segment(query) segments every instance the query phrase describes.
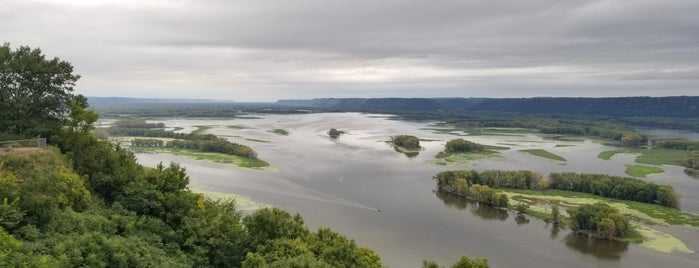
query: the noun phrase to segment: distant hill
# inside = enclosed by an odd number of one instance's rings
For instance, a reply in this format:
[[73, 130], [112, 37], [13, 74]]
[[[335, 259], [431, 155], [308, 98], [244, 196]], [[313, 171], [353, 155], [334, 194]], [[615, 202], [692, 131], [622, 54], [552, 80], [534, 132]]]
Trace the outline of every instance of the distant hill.
[[221, 101], [217, 100], [201, 99], [178, 99], [156, 98], [140, 98], [118, 97], [88, 97], [88, 101], [91, 105], [96, 104], [123, 104], [146, 103], [230, 103], [235, 102], [231, 100]]
[[547, 97], [525, 98], [324, 98], [308, 100], [280, 100], [276, 103], [280, 105], [314, 107], [340, 111], [383, 112], [422, 113], [429, 111], [448, 113], [481, 112], [497, 112], [535, 114], [590, 115], [627, 116], [695, 117], [699, 117], [699, 96], [676, 96], [672, 97], [625, 97], [603, 98], [577, 98]]

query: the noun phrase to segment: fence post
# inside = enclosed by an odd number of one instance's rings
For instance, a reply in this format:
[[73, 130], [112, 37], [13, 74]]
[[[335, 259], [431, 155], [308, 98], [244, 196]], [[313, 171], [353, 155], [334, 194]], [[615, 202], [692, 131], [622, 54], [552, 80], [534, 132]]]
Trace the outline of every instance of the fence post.
[[37, 146], [40, 148], [45, 149], [46, 147], [46, 138], [37, 138]]

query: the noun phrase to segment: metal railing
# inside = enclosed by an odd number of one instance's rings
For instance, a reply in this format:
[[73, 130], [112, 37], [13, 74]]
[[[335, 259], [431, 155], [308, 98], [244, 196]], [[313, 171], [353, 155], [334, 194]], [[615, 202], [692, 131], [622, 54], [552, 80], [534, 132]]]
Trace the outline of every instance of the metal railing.
[[30, 147], [45, 148], [47, 147], [46, 138], [37, 138], [33, 139], [17, 140], [4, 141], [0, 141], [0, 148], [19, 148]]

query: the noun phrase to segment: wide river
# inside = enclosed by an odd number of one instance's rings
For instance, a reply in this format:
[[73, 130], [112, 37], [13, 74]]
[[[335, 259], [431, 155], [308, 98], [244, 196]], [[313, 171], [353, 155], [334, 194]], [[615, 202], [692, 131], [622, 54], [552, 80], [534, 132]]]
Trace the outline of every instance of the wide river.
[[[499, 136], [470, 136], [465, 138], [479, 143], [512, 147], [499, 159], [482, 159], [469, 165], [441, 166], [430, 163], [448, 140], [458, 136], [428, 129], [430, 123], [393, 120], [390, 116], [352, 113], [325, 113], [327, 114], [259, 115], [260, 119], [161, 119], [169, 127], [182, 127], [181, 132], [193, 131], [198, 126], [212, 126], [206, 132], [226, 137], [233, 142], [249, 145], [257, 151], [260, 158], [270, 162], [278, 171], [247, 170], [233, 166], [166, 154], [138, 154], [139, 162], [148, 165], [173, 161], [185, 166], [195, 187], [209, 191], [237, 194], [257, 202], [300, 213], [310, 228], [329, 227], [356, 240], [359, 245], [370, 247], [380, 254], [384, 263], [391, 267], [420, 267], [422, 259], [432, 259], [449, 266], [462, 255], [488, 258], [492, 267], [699, 267], [699, 254], [661, 253], [630, 244], [601, 241], [573, 234], [568, 230], [560, 230], [533, 218], [527, 223], [517, 220], [514, 214], [482, 207], [436, 193], [433, 177], [439, 171], [455, 169], [475, 169], [532, 170], [544, 173], [565, 171], [607, 174], [625, 176], [625, 165], [633, 163], [633, 155], [618, 155], [609, 160], [597, 159], [597, 153], [607, 150], [619, 149], [587, 140], [578, 142], [547, 140], [535, 135]], [[674, 186], [683, 196], [681, 201], [683, 210], [699, 212], [699, 181], [685, 175], [681, 167], [663, 166], [666, 172], [650, 176], [651, 181]], [[395, 151], [383, 141], [395, 134], [408, 134], [432, 141], [420, 142], [425, 150], [412, 159]], [[699, 235], [696, 228], [677, 226], [659, 229], [682, 239], [691, 250], [699, 251]], [[559, 163], [516, 151], [531, 148], [542, 148], [566, 158], [567, 163]], [[331, 128], [349, 131], [338, 140], [329, 139], [326, 133]], [[268, 131], [276, 128], [287, 129], [291, 134], [282, 137]], [[559, 144], [574, 145], [569, 147], [555, 147]]]

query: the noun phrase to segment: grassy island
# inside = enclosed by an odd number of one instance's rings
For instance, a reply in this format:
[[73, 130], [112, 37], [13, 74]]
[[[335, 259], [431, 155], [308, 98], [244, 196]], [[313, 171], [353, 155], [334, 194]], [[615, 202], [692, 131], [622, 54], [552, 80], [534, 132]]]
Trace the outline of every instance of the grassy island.
[[269, 131], [269, 132], [279, 135], [283, 136], [287, 136], [291, 133], [290, 132], [284, 129], [273, 129]]
[[528, 149], [524, 150], [519, 150], [519, 152], [523, 152], [526, 153], [536, 156], [546, 158], [551, 160], [558, 161], [566, 162], [566, 159], [560, 156], [547, 151], [542, 149]]
[[[652, 225], [684, 225], [699, 227], [699, 215], [683, 212], [676, 208], [678, 195], [672, 187], [634, 179], [597, 174], [553, 173], [546, 177], [532, 171], [509, 171], [491, 170], [480, 172], [473, 170], [442, 171], [435, 176], [438, 190], [497, 207], [505, 207], [530, 216], [569, 227], [579, 232], [602, 238], [638, 243], [642, 246], [656, 251], [693, 253], [682, 241], [668, 234], [652, 229]], [[480, 194], [486, 186], [488, 194]], [[504, 200], [499, 203], [492, 200]], [[504, 194], [507, 198], [498, 196]]]
[[510, 149], [507, 147], [483, 145], [459, 138], [453, 139], [446, 143], [444, 151], [440, 152], [435, 156], [437, 159], [431, 162], [439, 165], [448, 165], [454, 163], [467, 164], [474, 160], [484, 158], [500, 156], [496, 150], [505, 150]]
[[626, 170], [626, 174], [636, 177], [645, 177], [648, 175], [656, 173], [661, 173], [665, 171], [662, 168], [643, 165], [629, 165]]
[[414, 136], [410, 135], [397, 135], [390, 137], [389, 141], [393, 146], [396, 151], [403, 153], [407, 155], [416, 155], [420, 152], [422, 148], [420, 145], [420, 139]]

